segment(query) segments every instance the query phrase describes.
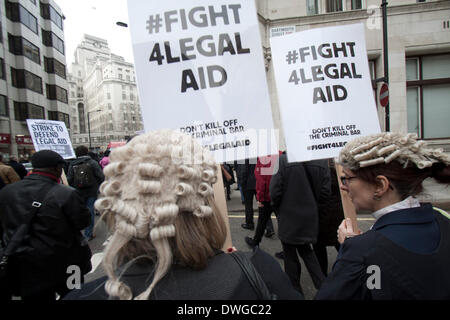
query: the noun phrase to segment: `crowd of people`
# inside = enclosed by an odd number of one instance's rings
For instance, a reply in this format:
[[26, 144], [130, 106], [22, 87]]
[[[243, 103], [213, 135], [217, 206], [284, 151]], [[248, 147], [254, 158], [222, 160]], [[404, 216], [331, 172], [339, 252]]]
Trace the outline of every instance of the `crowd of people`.
[[[423, 181], [429, 177], [444, 185], [450, 184], [450, 157], [441, 150], [431, 148], [411, 134], [383, 133], [354, 139], [343, 148], [336, 164], [332, 159], [289, 163], [287, 152], [218, 166], [210, 153], [189, 136], [171, 130], [162, 130], [136, 136], [124, 146], [98, 157], [83, 146], [75, 148], [76, 159], [68, 162], [51, 150], [37, 151], [31, 158], [33, 169], [28, 175], [13, 158], [7, 166], [0, 156], [0, 231], [2, 248], [0, 252], [0, 299], [5, 300], [18, 295], [24, 300], [53, 300], [57, 295], [66, 300], [151, 299], [188, 300], [240, 300], [263, 299], [300, 300], [305, 298], [301, 282], [301, 257], [317, 291], [316, 299], [368, 300], [385, 299], [450, 299], [450, 214], [427, 203], [420, 203], [416, 196], [423, 192]], [[214, 199], [213, 185], [217, 180], [217, 173], [222, 175], [227, 199], [230, 199], [231, 187], [236, 182], [245, 213], [245, 220], [241, 227], [254, 232], [253, 237], [244, 238], [249, 250], [226, 249], [227, 224]], [[91, 270], [89, 242], [95, 238], [94, 225], [97, 213], [104, 222], [111, 236], [101, 261], [106, 275], [72, 290], [67, 287], [68, 267], [77, 266], [83, 276]], [[364, 210], [372, 213], [375, 223], [368, 232], [356, 231], [342, 209], [341, 192], [347, 193], [357, 211]], [[277, 220], [277, 235], [283, 250], [276, 255], [283, 259], [284, 271], [276, 259], [260, 248], [263, 236], [272, 237], [275, 232], [271, 217], [273, 212]], [[339, 252], [329, 273], [327, 246]], [[255, 229], [253, 201], [258, 205], [258, 218]], [[337, 178], [336, 165], [343, 166], [343, 175]], [[67, 177], [67, 186], [60, 181], [63, 171]]]

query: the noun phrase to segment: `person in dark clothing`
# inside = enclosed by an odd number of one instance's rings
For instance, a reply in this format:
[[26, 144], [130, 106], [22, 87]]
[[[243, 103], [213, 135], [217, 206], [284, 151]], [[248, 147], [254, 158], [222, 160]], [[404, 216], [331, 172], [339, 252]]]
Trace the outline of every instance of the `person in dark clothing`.
[[[99, 188], [100, 184], [104, 181], [104, 176], [103, 171], [97, 161], [91, 158], [88, 154], [88, 148], [85, 146], [80, 146], [75, 149], [75, 153], [77, 158], [70, 163], [67, 176], [68, 183], [72, 186], [78, 190], [85, 200], [86, 205], [91, 213], [91, 223], [86, 229], [84, 235], [89, 241], [96, 237], [93, 233], [94, 224], [95, 220], [95, 214], [94, 203], [97, 198]], [[91, 182], [89, 185], [81, 187], [75, 184], [76, 178], [76, 174], [73, 168], [84, 163], [87, 163], [90, 168], [90, 175], [92, 175]]]
[[226, 189], [226, 198], [227, 200], [231, 200], [230, 196], [231, 192], [231, 185], [235, 183], [235, 181], [233, 171], [231, 166], [225, 163], [223, 164], [221, 164], [221, 168], [222, 172], [223, 182]]
[[236, 161], [234, 162], [234, 166], [233, 168], [236, 173], [237, 183], [237, 187], [240, 192], [242, 205], [243, 204], [245, 204], [245, 200], [242, 188], [242, 178], [243, 164], [238, 163], [238, 161]]
[[17, 162], [17, 158], [13, 156], [11, 158], [10, 156], [9, 166], [11, 166], [16, 172], [19, 175], [20, 179], [23, 179], [27, 174], [28, 173], [25, 167], [21, 164]]
[[[246, 243], [252, 248], [258, 245], [261, 241], [268, 222], [271, 221], [271, 215], [274, 210], [272, 208], [269, 189], [271, 178], [275, 170], [278, 170], [278, 155], [270, 155], [263, 157], [259, 157], [255, 168], [256, 190], [256, 198], [258, 202], [258, 210], [259, 208], [257, 227], [253, 238], [245, 237]], [[275, 233], [266, 231], [266, 237], [271, 237]]]
[[[253, 201], [256, 194], [256, 184], [255, 171], [257, 159], [246, 159], [243, 165], [242, 170], [242, 189], [244, 194], [245, 214], [245, 223], [240, 226], [245, 229], [254, 230], [254, 218]], [[266, 227], [267, 232], [270, 234], [274, 232], [273, 224], [271, 220], [269, 220]]]
[[355, 232], [349, 218], [345, 219], [338, 228], [338, 237], [341, 247], [336, 261], [331, 272], [316, 295], [316, 299], [395, 300], [426, 300], [450, 300], [450, 215], [428, 203], [421, 203], [414, 197], [423, 191], [422, 181], [430, 177], [443, 184], [450, 185], [450, 157], [441, 150], [429, 149], [423, 141], [417, 141], [416, 134], [380, 133], [355, 139], [347, 143], [340, 153], [339, 162], [343, 167], [343, 174], [340, 178], [342, 183], [341, 189], [347, 192], [356, 210], [369, 210], [376, 220], [371, 229], [365, 233]]
[[[101, 188], [100, 196], [95, 205], [106, 218], [112, 237], [104, 253], [103, 265], [107, 276], [86, 284], [66, 296], [65, 300], [78, 299], [129, 299], [142, 300], [153, 299], [188, 300], [197, 299], [202, 300], [257, 299], [257, 295], [239, 265], [231, 255], [223, 252], [227, 231], [224, 217], [217, 210], [213, 196], [213, 185], [217, 180], [218, 169], [213, 157], [207, 149], [203, 149], [192, 137], [176, 131], [161, 130], [137, 136], [126, 145], [111, 152], [111, 162], [105, 169], [106, 179]], [[249, 254], [250, 260], [270, 291], [280, 299], [300, 299], [304, 298], [292, 286], [276, 260], [266, 253], [259, 249]], [[172, 158], [176, 150], [195, 150], [189, 157]], [[202, 159], [193, 162], [189, 159]]]
[[285, 270], [294, 286], [302, 293], [302, 289], [300, 284], [301, 266], [297, 253], [302, 258], [311, 276], [316, 289], [319, 289], [324, 277], [317, 259], [311, 247], [317, 240], [318, 232], [318, 204], [330, 196], [330, 176], [327, 160], [317, 160], [305, 162], [296, 162], [288, 163], [286, 153], [280, 156], [278, 172], [272, 178], [270, 185], [270, 195], [273, 205], [279, 216], [278, 236], [282, 243], [284, 258], [284, 264]]
[[7, 275], [10, 283], [10, 297], [2, 297], [10, 299], [11, 295], [19, 296], [26, 301], [56, 300], [56, 293], [63, 297], [68, 291], [66, 280], [71, 274], [67, 274], [68, 266], [75, 265], [79, 266], [82, 275], [90, 271], [90, 257], [86, 260], [82, 253], [81, 242], [83, 238], [81, 230], [91, 223], [89, 212], [82, 198], [74, 188], [60, 184], [59, 181], [62, 171], [64, 160], [59, 154], [50, 150], [44, 150], [35, 153], [32, 157], [33, 172], [22, 180], [4, 187], [0, 192], [0, 223], [2, 232], [1, 237], [4, 246], [6, 247], [19, 226], [23, 224], [35, 201], [40, 200], [42, 204], [32, 221], [27, 234], [13, 255], [9, 257], [8, 269], [13, 273]]
[[344, 218], [344, 214], [336, 171], [335, 164], [333, 159], [329, 159], [328, 162], [330, 170], [331, 186], [331, 193], [329, 198], [323, 203], [319, 203], [319, 231], [316, 245], [313, 243], [313, 248], [321, 267], [322, 271], [326, 277], [328, 273], [328, 261], [327, 246], [333, 246], [338, 252], [340, 245], [336, 237], [336, 233], [340, 224]]

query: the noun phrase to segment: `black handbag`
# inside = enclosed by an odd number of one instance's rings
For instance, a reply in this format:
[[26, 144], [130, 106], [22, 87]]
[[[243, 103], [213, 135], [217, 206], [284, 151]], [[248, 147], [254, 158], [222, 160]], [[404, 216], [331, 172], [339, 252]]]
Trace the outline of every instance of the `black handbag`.
[[31, 209], [29, 213], [26, 217], [24, 221], [17, 229], [6, 246], [7, 247], [0, 247], [0, 287], [2, 291], [7, 289], [9, 287], [10, 281], [9, 277], [10, 273], [8, 269], [9, 263], [9, 258], [14, 255], [16, 251], [23, 241], [28, 233], [29, 228], [32, 220], [39, 210], [42, 205], [42, 202], [53, 185], [51, 185], [42, 189], [42, 191], [37, 198], [40, 201], [33, 201], [31, 205]]
[[230, 254], [235, 260], [238, 264], [246, 276], [257, 295], [258, 300], [277, 300], [277, 295], [270, 293], [270, 292], [265, 283], [251, 261], [244, 252], [236, 251]]

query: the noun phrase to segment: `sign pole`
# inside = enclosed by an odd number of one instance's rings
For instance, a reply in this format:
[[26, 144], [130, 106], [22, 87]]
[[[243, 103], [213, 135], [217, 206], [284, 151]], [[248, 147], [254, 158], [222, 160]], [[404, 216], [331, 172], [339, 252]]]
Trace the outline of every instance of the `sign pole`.
[[226, 240], [222, 249], [226, 251], [227, 249], [232, 247], [232, 242], [230, 229], [229, 222], [227, 206], [226, 201], [223, 181], [222, 176], [222, 172], [220, 164], [217, 164], [217, 182], [213, 185], [214, 195], [214, 199], [217, 207], [220, 212], [220, 215], [222, 215], [226, 225], [227, 231], [227, 235]]

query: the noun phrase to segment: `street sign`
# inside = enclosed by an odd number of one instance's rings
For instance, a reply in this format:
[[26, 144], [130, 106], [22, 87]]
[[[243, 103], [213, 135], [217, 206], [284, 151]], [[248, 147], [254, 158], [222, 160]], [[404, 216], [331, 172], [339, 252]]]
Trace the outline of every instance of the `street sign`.
[[384, 84], [381, 87], [379, 97], [380, 104], [382, 107], [386, 107], [388, 105], [389, 101], [389, 91], [388, 86], [386, 83], [382, 83]]

